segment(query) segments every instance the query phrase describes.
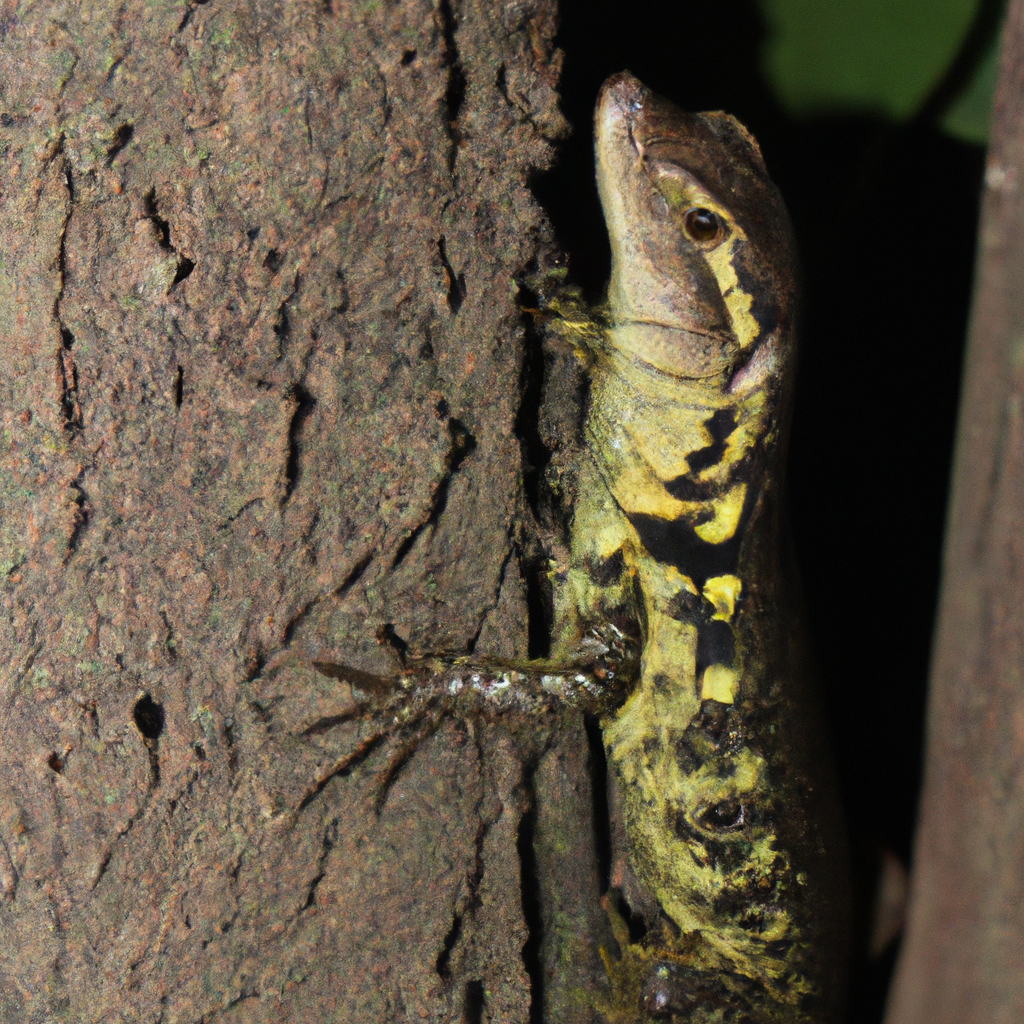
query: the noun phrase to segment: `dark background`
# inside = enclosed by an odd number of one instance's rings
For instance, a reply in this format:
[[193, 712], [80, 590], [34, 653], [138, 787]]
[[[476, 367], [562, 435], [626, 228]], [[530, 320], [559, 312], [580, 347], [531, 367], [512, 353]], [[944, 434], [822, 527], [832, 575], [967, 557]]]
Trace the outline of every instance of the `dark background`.
[[782, 110], [758, 68], [765, 28], [757, 7], [748, 0], [661, 3], [614, 0], [563, 0], [559, 42], [566, 55], [562, 84], [563, 110], [575, 128], [556, 167], [535, 184], [570, 260], [570, 275], [596, 298], [609, 275], [609, 254], [593, 176], [591, 115], [602, 79], [624, 68], [687, 110], [723, 109], [739, 117], [760, 141], [770, 172], [789, 203], [802, 255], [804, 276], [801, 350], [789, 469], [791, 519], [819, 665], [825, 682], [834, 744], [854, 852], [861, 949], [851, 988], [851, 1024], [879, 1022], [896, 945], [879, 959], [866, 958], [866, 935], [880, 850], [887, 849], [909, 864], [921, 772], [926, 682], [963, 347], [968, 311], [984, 150], [952, 140], [934, 127], [935, 117], [971, 72], [998, 23], [998, 5], [985, 4], [954, 68], [916, 119], [901, 127], [873, 118], [841, 116], [795, 122]]

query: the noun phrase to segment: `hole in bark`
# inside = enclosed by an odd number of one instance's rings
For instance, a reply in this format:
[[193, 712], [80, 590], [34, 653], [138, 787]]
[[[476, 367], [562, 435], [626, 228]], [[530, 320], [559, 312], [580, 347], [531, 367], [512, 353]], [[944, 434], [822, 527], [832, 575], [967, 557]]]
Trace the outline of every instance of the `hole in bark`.
[[171, 250], [169, 221], [159, 216], [155, 188], [154, 188], [144, 197], [143, 205], [146, 216], [156, 228], [160, 238], [160, 244], [163, 249]]
[[452, 447], [449, 454], [449, 470], [453, 474], [459, 469], [465, 458], [475, 450], [476, 446], [475, 438], [461, 421], [455, 418], [450, 418], [448, 426]]
[[526, 342], [520, 382], [520, 405], [515, 428], [521, 443], [524, 463], [523, 472], [525, 493], [532, 511], [540, 519], [540, 492], [543, 476], [552, 454], [541, 437], [538, 419], [543, 397], [544, 365], [543, 340], [536, 326], [536, 319], [527, 310], [540, 307], [540, 298], [529, 289], [519, 287], [518, 302], [524, 310], [522, 317]]
[[250, 241], [254, 241], [259, 235], [261, 230], [259, 226], [255, 226], [247, 229], [246, 234]]
[[133, 712], [133, 717], [136, 725], [140, 732], [146, 739], [153, 740], [157, 739], [163, 731], [165, 721], [163, 708], [148, 693], [144, 693], [137, 699]]
[[544, 659], [550, 654], [553, 598], [551, 582], [548, 575], [549, 565], [545, 552], [536, 550], [536, 545], [532, 545], [523, 558], [523, 577], [526, 588], [528, 657]]
[[331, 307], [331, 313], [340, 315], [348, 311], [350, 304], [350, 297], [348, 292], [344, 274], [341, 269], [337, 269], [334, 276], [337, 283], [338, 292], [334, 303]]
[[143, 208], [146, 215], [157, 231], [160, 247], [166, 251], [174, 253], [178, 256], [178, 260], [174, 277], [168, 290], [172, 289], [191, 274], [195, 266], [195, 262], [178, 253], [172, 242], [169, 222], [159, 214], [158, 202], [154, 186], [146, 195], [143, 200]]
[[200, 761], [206, 761], [206, 756], [205, 747], [200, 741], [196, 741], [193, 745], [194, 752]]
[[62, 774], [64, 769], [64, 763], [59, 754], [55, 752], [52, 752], [47, 759], [48, 766], [57, 774]]
[[466, 295], [465, 275], [456, 273], [448, 257], [446, 249], [446, 240], [443, 235], [438, 241], [438, 249], [448, 282], [447, 302], [453, 315], [457, 315], [460, 310]]
[[[290, 295], [284, 298], [278, 307], [276, 319], [272, 326], [272, 331], [283, 344], [284, 340], [290, 335], [291, 329], [290, 319], [288, 313], [288, 307], [291, 300], [294, 295], [294, 290]], [[297, 289], [298, 283], [298, 277], [296, 274], [295, 286]]]
[[475, 980], [467, 983], [464, 991], [463, 1014], [463, 1024], [481, 1024], [485, 1007], [484, 988], [482, 980]]
[[450, 980], [450, 961], [451, 955], [461, 936], [462, 924], [462, 914], [456, 914], [451, 927], [445, 938], [442, 949], [438, 956], [435, 967], [436, 972], [441, 979], [446, 981]]
[[206, 4], [210, 0], [191, 0], [187, 7], [184, 17], [178, 26], [177, 32], [181, 32], [186, 28], [197, 8]]
[[74, 431], [82, 427], [82, 415], [78, 400], [78, 377], [77, 368], [71, 354], [75, 341], [74, 335], [65, 325], [60, 324], [61, 350], [58, 354], [58, 369], [63, 384], [61, 400], [66, 429]]
[[179, 256], [179, 260], [175, 274], [170, 287], [173, 288], [191, 274], [195, 267], [195, 262], [183, 256]]
[[107, 166], [109, 167], [118, 154], [127, 146], [132, 139], [134, 134], [134, 128], [130, 123], [126, 123], [117, 128], [113, 134], [111, 146], [107, 150]]
[[395, 651], [399, 658], [403, 660], [408, 650], [408, 642], [401, 637], [395, 630], [394, 624], [388, 623], [381, 626], [377, 631], [377, 641], [379, 645], [388, 647]]
[[177, 367], [174, 394], [174, 400], [176, 408], [181, 408], [183, 401], [183, 369], [180, 365]]
[[299, 383], [293, 386], [293, 394], [298, 403], [289, 426], [289, 448], [285, 474], [285, 491], [284, 500], [287, 501], [291, 496], [297, 483], [300, 472], [299, 456], [300, 452], [299, 436], [303, 425], [315, 405], [315, 400]]
[[[73, 502], [74, 506], [71, 519], [72, 531], [68, 540], [67, 551], [69, 556], [76, 551], [82, 534], [89, 520], [89, 512], [86, 502], [86, 496], [80, 485], [76, 484], [74, 488]], [[82, 426], [79, 419], [68, 424], [68, 428], [73, 430]]]
[[[450, 0], [441, 0], [438, 9], [441, 20], [442, 33], [445, 44], [445, 58], [449, 68], [445, 102], [449, 121], [454, 122], [457, 118], [465, 97], [466, 82], [455, 37], [458, 26]], [[453, 136], [453, 141], [457, 143], [458, 139]]]
[[267, 253], [263, 262], [264, 267], [276, 274], [279, 270], [283, 262], [283, 257], [276, 249], [272, 248]]
[[401, 66], [406, 67], [413, 63], [417, 56], [417, 51], [414, 49], [408, 49], [403, 54], [400, 61]]
[[[517, 301], [523, 310], [522, 318], [525, 344], [519, 391], [520, 403], [515, 426], [515, 431], [520, 443], [524, 492], [536, 522], [546, 525], [552, 523], [554, 503], [544, 483], [546, 471], [553, 454], [541, 435], [539, 418], [544, 396], [545, 361], [542, 338], [531, 310], [538, 308], [541, 299], [532, 291], [520, 285]], [[553, 613], [553, 605], [547, 553], [536, 543], [526, 545], [524, 575], [527, 591], [529, 657], [544, 658], [549, 654]]]

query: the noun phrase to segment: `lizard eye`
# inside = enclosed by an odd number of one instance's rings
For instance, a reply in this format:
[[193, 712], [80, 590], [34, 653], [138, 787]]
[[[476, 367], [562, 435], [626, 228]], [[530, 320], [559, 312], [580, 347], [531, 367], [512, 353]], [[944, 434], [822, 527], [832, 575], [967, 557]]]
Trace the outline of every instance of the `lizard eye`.
[[692, 207], [683, 214], [683, 231], [691, 241], [704, 245], [718, 240], [724, 233], [724, 226], [720, 217], [711, 210], [701, 207]]
[[707, 828], [724, 831], [738, 829], [744, 824], [745, 816], [743, 804], [733, 801], [724, 801], [708, 808], [702, 815], [702, 823]]

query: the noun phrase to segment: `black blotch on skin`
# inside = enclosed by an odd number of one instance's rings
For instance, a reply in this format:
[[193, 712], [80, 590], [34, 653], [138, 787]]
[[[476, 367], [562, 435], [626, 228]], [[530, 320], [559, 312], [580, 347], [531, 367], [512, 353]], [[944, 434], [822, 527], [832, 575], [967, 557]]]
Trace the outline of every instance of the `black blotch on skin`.
[[695, 477], [706, 469], [719, 463], [724, 456], [728, 438], [736, 428], [736, 417], [731, 409], [719, 409], [704, 425], [712, 436], [712, 443], [704, 448], [695, 450], [687, 456], [689, 471], [665, 483], [665, 487], [669, 494], [681, 501], [705, 501], [713, 499], [738, 482], [752, 482], [757, 463], [749, 455], [731, 467], [726, 481], [699, 480]]
[[[721, 496], [737, 483], [745, 482], [749, 484], [754, 481], [759, 465], [753, 453], [729, 467], [727, 475], [724, 479], [700, 480], [696, 478], [694, 473], [686, 473], [664, 483], [666, 491], [673, 497], [680, 501], [699, 502], [711, 501]], [[709, 510], [703, 521], [712, 517], [713, 513]], [[711, 450], [699, 449], [694, 455]]]
[[667, 605], [667, 613], [674, 619], [678, 621], [691, 621], [701, 612], [703, 603], [702, 598], [698, 595], [683, 590], [674, 595]]
[[705, 758], [691, 739], [684, 735], [676, 739], [674, 744], [675, 758], [682, 772], [688, 775], [700, 769], [705, 762]]
[[620, 549], [607, 558], [591, 560], [587, 565], [587, 572], [593, 582], [600, 586], [607, 586], [616, 582], [621, 576], [624, 570], [624, 559]]
[[765, 908], [760, 906], [751, 909], [745, 916], [739, 919], [738, 924], [747, 931], [753, 934], [758, 935], [764, 931], [766, 922], [766, 917]]
[[687, 462], [692, 473], [698, 473], [720, 461], [725, 451], [727, 438], [734, 430], [736, 426], [735, 415], [731, 409], [718, 409], [704, 425], [712, 437], [711, 445], [693, 452], [687, 456]]
[[695, 724], [702, 730], [717, 744], [728, 727], [731, 709], [730, 705], [711, 699], [707, 699], [702, 702], [700, 710], [695, 720]]
[[712, 902], [712, 907], [716, 918], [738, 922], [750, 916], [751, 910], [751, 896], [746, 891], [735, 887], [728, 887], [721, 890], [719, 894]]
[[645, 550], [658, 562], [674, 566], [700, 586], [710, 577], [736, 573], [739, 552], [745, 525], [752, 510], [755, 496], [750, 490], [734, 536], [718, 544], [710, 544], [700, 538], [689, 524], [681, 520], [670, 521], [654, 516], [638, 513], [628, 514], [628, 519], [637, 531]]
[[731, 483], [731, 478], [724, 486], [721, 482], [696, 480], [690, 473], [676, 477], [665, 483], [665, 489], [670, 495], [678, 500], [694, 502], [712, 500], [727, 486]]
[[711, 620], [698, 628], [697, 649], [697, 666], [698, 674], [709, 665], [732, 665], [735, 660], [735, 637], [730, 624], [720, 620]]
[[775, 300], [774, 289], [765, 286], [765, 283], [749, 270], [744, 260], [736, 260], [734, 264], [740, 289], [752, 297], [750, 313], [759, 325], [760, 331], [755, 341], [754, 349], [779, 327], [779, 312]]
[[718, 753], [732, 753], [744, 746], [744, 733], [740, 725], [739, 718], [732, 706], [712, 699], [707, 699], [702, 702], [700, 710], [687, 728], [687, 732], [698, 732]]

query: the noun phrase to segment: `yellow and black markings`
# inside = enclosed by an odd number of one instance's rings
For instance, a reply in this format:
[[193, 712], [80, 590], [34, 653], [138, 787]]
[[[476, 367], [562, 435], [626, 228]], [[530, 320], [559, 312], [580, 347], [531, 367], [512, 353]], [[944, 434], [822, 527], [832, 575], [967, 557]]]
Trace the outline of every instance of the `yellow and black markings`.
[[[557, 600], [556, 658], [572, 659], [574, 646], [591, 625], [626, 615], [641, 624], [643, 645], [638, 677], [623, 705], [603, 719], [602, 732], [627, 848], [617, 851], [610, 902], [620, 950], [605, 953], [611, 990], [603, 1012], [609, 1021], [804, 1022], [830, 1020], [821, 917], [832, 909], [825, 841], [800, 733], [811, 719], [802, 709], [801, 668], [787, 629], [785, 588], [778, 567], [778, 478], [791, 375], [794, 301], [792, 239], [785, 211], [750, 133], [726, 114], [686, 115], [624, 73], [604, 84], [596, 115], [598, 178], [614, 259], [607, 306], [598, 329], [566, 324], [565, 333], [582, 340], [590, 378], [586, 449], [573, 525], [571, 564]], [[644, 938], [634, 942], [619, 915], [643, 919]]]

